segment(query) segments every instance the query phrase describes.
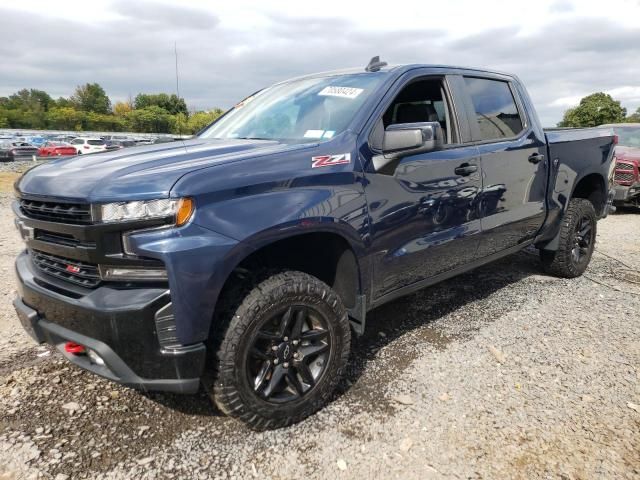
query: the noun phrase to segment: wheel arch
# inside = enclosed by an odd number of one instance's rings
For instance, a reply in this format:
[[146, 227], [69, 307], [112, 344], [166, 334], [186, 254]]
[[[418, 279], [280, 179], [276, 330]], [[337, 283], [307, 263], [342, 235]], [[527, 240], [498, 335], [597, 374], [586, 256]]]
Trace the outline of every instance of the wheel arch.
[[606, 183], [604, 178], [601, 173], [593, 172], [585, 175], [577, 181], [573, 189], [570, 199], [575, 198], [583, 198], [589, 200], [593, 205], [599, 218], [602, 216], [606, 207], [607, 197]]
[[594, 207], [598, 218], [603, 216], [607, 207], [607, 193], [605, 180], [600, 172], [589, 171], [575, 181], [569, 197], [561, 197], [562, 201], [560, 204], [559, 214], [554, 217], [554, 219], [547, 228], [552, 232], [547, 239], [538, 242], [536, 246], [541, 249], [549, 251], [557, 251], [559, 244], [561, 227], [563, 219], [566, 214], [570, 200], [576, 198], [581, 198], [589, 200]]
[[233, 298], [246, 293], [250, 285], [263, 279], [265, 272], [292, 270], [304, 272], [321, 280], [336, 292], [352, 317], [364, 327], [364, 283], [362, 261], [364, 246], [360, 237], [350, 226], [334, 222], [322, 226], [316, 225], [304, 227], [304, 223], [295, 226], [283, 226], [258, 233], [240, 243], [229, 255], [230, 260], [227, 264], [224, 273], [217, 272], [218, 293], [212, 318], [212, 324], [217, 323], [230, 307], [230, 302], [235, 302]]

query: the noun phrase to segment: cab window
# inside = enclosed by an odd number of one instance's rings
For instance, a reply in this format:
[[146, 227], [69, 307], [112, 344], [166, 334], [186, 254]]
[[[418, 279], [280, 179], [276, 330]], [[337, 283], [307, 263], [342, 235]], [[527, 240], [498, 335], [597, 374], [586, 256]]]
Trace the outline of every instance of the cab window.
[[457, 143], [455, 132], [451, 127], [450, 114], [444, 85], [441, 79], [430, 78], [412, 82], [401, 90], [383, 115], [383, 124], [385, 128], [393, 124], [424, 122], [436, 122], [440, 123], [445, 144]]
[[476, 120], [480, 135], [480, 140], [490, 140], [514, 137], [523, 130], [523, 122], [518, 110], [508, 82], [479, 78], [465, 77], [465, 83], [474, 107]]

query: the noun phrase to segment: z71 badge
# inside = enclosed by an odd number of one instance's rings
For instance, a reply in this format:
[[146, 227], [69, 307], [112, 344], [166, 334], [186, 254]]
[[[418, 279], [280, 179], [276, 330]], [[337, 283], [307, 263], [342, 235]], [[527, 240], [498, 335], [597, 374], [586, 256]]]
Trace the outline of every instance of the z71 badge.
[[316, 168], [337, 165], [344, 164], [348, 164], [351, 162], [350, 153], [334, 155], [328, 155], [316, 156], [312, 157], [312, 168]]

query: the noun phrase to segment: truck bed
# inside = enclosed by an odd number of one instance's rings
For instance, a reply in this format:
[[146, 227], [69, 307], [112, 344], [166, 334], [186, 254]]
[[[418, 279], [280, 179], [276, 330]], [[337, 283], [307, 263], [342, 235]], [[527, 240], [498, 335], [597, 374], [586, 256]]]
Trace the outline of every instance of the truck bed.
[[[555, 185], [555, 193], [564, 191], [565, 186], [576, 185], [577, 175], [582, 177], [592, 174], [600, 174], [604, 179], [608, 178], [608, 170], [611, 165], [610, 154], [615, 144], [614, 140], [615, 134], [611, 128], [603, 127], [595, 127], [593, 128], [561, 128], [544, 130], [547, 141], [548, 157], [551, 163], [550, 176], [550, 185]], [[555, 178], [554, 173], [558, 174]]]

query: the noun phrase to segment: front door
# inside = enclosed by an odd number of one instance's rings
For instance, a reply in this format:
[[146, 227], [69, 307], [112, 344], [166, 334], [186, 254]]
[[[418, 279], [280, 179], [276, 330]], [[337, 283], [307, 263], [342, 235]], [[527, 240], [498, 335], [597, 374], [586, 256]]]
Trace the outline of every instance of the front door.
[[445, 145], [439, 150], [406, 156], [383, 170], [367, 174], [367, 185], [365, 189], [369, 210], [372, 252], [374, 256], [373, 289], [374, 302], [389, 294], [470, 262], [476, 258], [480, 230], [480, 221], [477, 211], [477, 201], [482, 185], [481, 169], [476, 146], [463, 144], [454, 115], [453, 103], [444, 78], [422, 77], [409, 80], [387, 109], [378, 128], [386, 128], [389, 124], [434, 121], [440, 122], [444, 136]]

